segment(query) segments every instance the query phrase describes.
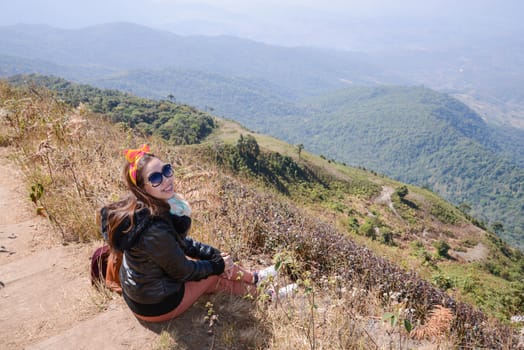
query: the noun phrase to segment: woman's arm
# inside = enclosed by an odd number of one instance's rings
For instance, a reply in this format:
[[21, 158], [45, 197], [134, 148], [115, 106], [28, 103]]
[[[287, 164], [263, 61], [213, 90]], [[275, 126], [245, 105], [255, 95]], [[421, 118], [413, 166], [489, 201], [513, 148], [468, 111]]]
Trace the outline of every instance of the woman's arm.
[[160, 223], [150, 227], [143, 235], [142, 239], [144, 247], [151, 259], [163, 269], [169, 275], [175, 280], [184, 281], [199, 280], [207, 277], [210, 275], [220, 275], [224, 270], [224, 261], [220, 254], [208, 260], [194, 260], [188, 259], [174, 236], [169, 231], [169, 225]]
[[192, 258], [203, 260], [209, 260], [218, 255], [219, 256], [221, 255], [221, 251], [209, 245], [196, 241], [189, 237], [184, 237], [184, 243], [186, 247], [184, 251], [186, 255]]
[[185, 254], [190, 257], [195, 259], [206, 260], [211, 260], [214, 256], [222, 254], [219, 250], [209, 245], [196, 241], [189, 237], [187, 237], [187, 233], [191, 225], [191, 217], [185, 216], [171, 215], [171, 219], [175, 230], [178, 235], [183, 241], [182, 248]]

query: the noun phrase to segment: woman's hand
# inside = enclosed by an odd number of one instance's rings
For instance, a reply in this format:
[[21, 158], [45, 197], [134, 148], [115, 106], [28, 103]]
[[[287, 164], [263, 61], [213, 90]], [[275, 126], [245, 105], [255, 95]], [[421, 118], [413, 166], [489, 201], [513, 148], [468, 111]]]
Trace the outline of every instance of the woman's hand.
[[225, 266], [225, 271], [230, 270], [234, 265], [233, 258], [227, 253], [222, 252], [221, 255], [224, 260]]
[[224, 261], [225, 265], [224, 272], [227, 276], [229, 278], [230, 278], [232, 273], [233, 273], [234, 262], [232, 257], [227, 253], [222, 252], [221, 255]]

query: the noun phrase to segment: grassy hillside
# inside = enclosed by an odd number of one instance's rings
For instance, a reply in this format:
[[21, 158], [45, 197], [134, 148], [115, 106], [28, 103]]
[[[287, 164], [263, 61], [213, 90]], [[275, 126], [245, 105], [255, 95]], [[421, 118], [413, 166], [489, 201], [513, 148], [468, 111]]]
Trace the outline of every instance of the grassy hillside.
[[524, 200], [524, 168], [507, 156], [510, 147], [507, 140], [503, 142], [500, 134], [487, 126], [477, 114], [455, 99], [425, 88], [384, 87], [380, 88], [353, 88], [308, 101], [302, 105], [302, 110], [307, 110], [307, 114], [253, 120], [249, 118], [240, 119], [250, 128], [274, 135], [295, 144], [303, 144], [308, 150], [348, 164], [372, 169], [402, 181], [433, 189], [444, 197], [457, 205], [466, 204], [471, 208], [470, 214], [491, 225], [497, 222], [503, 223], [504, 231], [497, 232], [505, 238], [522, 247], [524, 232], [524, 218], [522, 204]]
[[55, 91], [57, 99], [77, 108], [83, 104], [88, 104], [92, 112], [104, 114], [114, 123], [118, 123], [125, 127], [130, 128], [142, 133], [146, 136], [156, 135], [175, 144], [189, 144], [198, 143], [215, 129], [215, 119], [210, 115], [187, 105], [181, 105], [169, 100], [162, 100], [158, 101], [141, 98], [115, 90], [103, 90], [87, 85], [74, 84], [61, 78], [36, 75], [21, 75], [12, 77], [9, 81], [14, 84], [31, 88], [43, 86]]
[[[253, 316], [254, 327], [265, 330], [250, 339], [243, 330], [250, 324], [236, 324], [227, 329], [222, 326], [217, 342], [227, 348], [233, 334], [241, 348], [306, 349], [321, 347], [371, 347], [398, 341], [409, 347], [425, 345], [408, 339], [408, 325], [415, 326], [421, 339], [427, 338], [424, 332], [438, 304], [452, 311], [452, 319], [439, 333], [438, 343], [445, 346], [509, 348], [517, 343], [515, 332], [500, 322], [522, 312], [524, 257], [494, 235], [470, 223], [469, 217], [428, 190], [406, 185], [364, 170], [346, 167], [262, 135], [250, 133], [235, 123], [217, 119], [217, 127], [199, 144], [178, 146], [153, 134], [147, 140], [157, 153], [177, 164], [176, 185], [192, 202], [195, 209], [195, 236], [230, 252], [241, 261], [270, 261], [274, 256], [288, 279], [297, 280], [301, 287], [297, 303], [285, 308], [265, 308], [260, 300], [260, 312]], [[0, 145], [16, 145], [16, 156], [25, 170], [28, 190], [38, 213], [48, 216], [62, 235], [64, 242], [92, 240], [99, 237], [92, 213], [101, 205], [123, 194], [122, 184], [114, 180], [122, 165], [121, 148], [147, 141], [124, 124], [112, 125], [107, 117], [91, 112], [89, 103], [73, 107], [56, 99], [49, 91], [34, 86], [20, 89], [0, 82], [2, 126]], [[146, 101], [128, 98], [128, 107], [140, 110]], [[398, 328], [389, 328], [379, 319], [400, 321]], [[187, 116], [198, 120], [198, 112]]]
[[[440, 287], [457, 293], [471, 302], [486, 306], [485, 301], [495, 297], [499, 278], [503, 275], [509, 278], [513, 296], [519, 295], [519, 279], [522, 273], [522, 253], [512, 249], [492, 232], [488, 233], [478, 226], [478, 221], [446, 202], [436, 194], [426, 189], [406, 185], [365, 170], [354, 168], [301, 151], [299, 156], [297, 147], [257, 134], [253, 134], [231, 126], [231, 122], [222, 122], [211, 137], [213, 158], [239, 174], [247, 174], [276, 189], [308, 209], [315, 216], [325, 217], [330, 222], [335, 222], [337, 228], [357, 241], [368, 246], [380, 255], [386, 255], [402, 267], [418, 270], [420, 274]], [[261, 149], [268, 150], [256, 152], [244, 151], [243, 157], [241, 150], [257, 148], [244, 146], [250, 138], [259, 140]], [[490, 284], [489, 290], [469, 290], [468, 284], [473, 280], [484, 280], [483, 288]], [[235, 147], [217, 146], [217, 139], [224, 138], [227, 146], [233, 141], [235, 134], [239, 136]], [[504, 272], [499, 271], [493, 266], [498, 266], [503, 260], [514, 266]], [[481, 246], [487, 249], [481, 257], [468, 256]], [[276, 174], [276, 179], [268, 176], [265, 164], [273, 164], [272, 176]], [[439, 255], [439, 250], [442, 245], [449, 247], [449, 254]], [[284, 158], [275, 166], [275, 152]], [[513, 309], [500, 299], [502, 309]], [[401, 188], [406, 188], [407, 196], [399, 195]], [[506, 248], [513, 252], [506, 255]]]

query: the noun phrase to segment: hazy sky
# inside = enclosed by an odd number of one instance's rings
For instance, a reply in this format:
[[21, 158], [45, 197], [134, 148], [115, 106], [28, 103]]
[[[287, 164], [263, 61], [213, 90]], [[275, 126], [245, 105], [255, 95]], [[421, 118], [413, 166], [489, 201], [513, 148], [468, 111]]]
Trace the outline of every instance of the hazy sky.
[[[296, 0], [104, 0], [0, 0], [0, 26], [20, 23], [45, 24], [63, 28], [78, 28], [97, 24], [120, 21], [132, 22], [158, 28], [167, 29], [179, 34], [232, 35], [273, 43], [288, 45], [305, 45], [350, 48], [364, 44], [362, 38], [386, 41], [410, 31], [413, 40], [413, 32], [423, 34], [459, 31], [467, 33], [479, 30], [518, 32], [521, 28], [521, 17], [524, 12], [524, 1], [507, 0]], [[360, 38], [355, 34], [364, 33]]]

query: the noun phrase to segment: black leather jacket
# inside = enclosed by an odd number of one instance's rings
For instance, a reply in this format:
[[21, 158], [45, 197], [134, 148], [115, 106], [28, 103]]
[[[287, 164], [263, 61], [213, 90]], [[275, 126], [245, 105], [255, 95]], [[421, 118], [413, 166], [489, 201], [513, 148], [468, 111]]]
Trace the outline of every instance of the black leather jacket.
[[[125, 232], [129, 227], [129, 219], [124, 220], [113, 235], [113, 241], [109, 245], [124, 252], [124, 256], [120, 272], [121, 285], [124, 296], [139, 304], [159, 304], [167, 297], [178, 293], [183, 294], [183, 284], [187, 281], [196, 281], [214, 274], [219, 276], [224, 270], [224, 263], [219, 250], [210, 246], [196, 241], [186, 236], [191, 224], [191, 219], [186, 216], [176, 216], [168, 213], [162, 217], [152, 216], [148, 208], [143, 208], [136, 211], [134, 217], [134, 224], [130, 232]], [[107, 239], [107, 208], [102, 208], [101, 213], [102, 232]], [[187, 259], [189, 257], [197, 260]]]

